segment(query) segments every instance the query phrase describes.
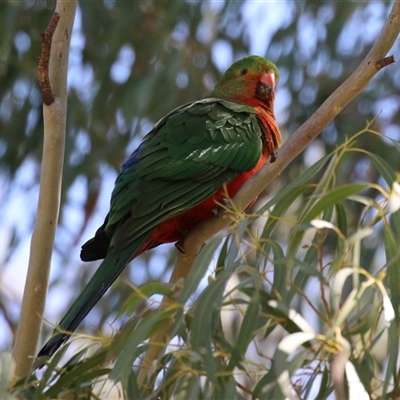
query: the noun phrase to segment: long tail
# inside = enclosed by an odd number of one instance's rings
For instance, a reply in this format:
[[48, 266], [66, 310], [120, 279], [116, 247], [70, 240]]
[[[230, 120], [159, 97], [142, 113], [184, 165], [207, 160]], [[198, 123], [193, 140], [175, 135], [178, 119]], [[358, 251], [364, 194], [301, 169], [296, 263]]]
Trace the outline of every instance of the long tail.
[[[85, 317], [100, 299], [120, 274], [148, 237], [147, 233], [136, 240], [136, 241], [122, 250], [116, 252], [110, 251], [82, 292], [73, 304], [59, 324], [57, 328], [54, 330], [51, 338], [40, 351], [37, 357], [48, 356], [52, 356], [63, 343], [67, 341], [71, 333], [75, 330]], [[60, 333], [60, 330], [71, 332], [69, 333]]]

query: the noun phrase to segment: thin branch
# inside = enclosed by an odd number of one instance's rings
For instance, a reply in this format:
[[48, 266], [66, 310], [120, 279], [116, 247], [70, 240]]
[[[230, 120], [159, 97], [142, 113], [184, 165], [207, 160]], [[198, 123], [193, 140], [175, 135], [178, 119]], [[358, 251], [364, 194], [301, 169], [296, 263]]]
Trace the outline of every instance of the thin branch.
[[[391, 12], [380, 36], [366, 57], [354, 72], [284, 144], [275, 154], [276, 158], [267, 163], [254, 177], [247, 181], [233, 199], [236, 208], [242, 210], [268, 186], [296, 156], [300, 154], [320, 133], [357, 95], [361, 93], [378, 71], [385, 66], [394, 62], [394, 58], [385, 56], [389, 52], [400, 32], [400, 0], [395, 0]], [[212, 217], [198, 225], [188, 233], [183, 242], [184, 253], [179, 254], [170, 282], [174, 285], [178, 280], [186, 278], [196, 258], [205, 242], [217, 233], [230, 225], [231, 221], [228, 214], [223, 213], [219, 218]], [[139, 384], [143, 384], [146, 379], [146, 372], [153, 362], [163, 354], [164, 349], [151, 347], [144, 356], [141, 368], [145, 371], [140, 371]], [[151, 342], [160, 342], [162, 332], [149, 340]]]
[[45, 103], [43, 107], [44, 127], [44, 138], [40, 187], [37, 216], [31, 241], [28, 270], [23, 297], [21, 315], [14, 346], [13, 354], [16, 364], [15, 373], [17, 377], [24, 377], [30, 373], [36, 352], [41, 330], [49, 277], [52, 252], [60, 205], [61, 181], [64, 153], [67, 101], [67, 78], [69, 46], [77, 2], [76, 0], [63, 1], [59, 0], [56, 6], [56, 11], [43, 38], [43, 51], [39, 61], [38, 74], [42, 86]]

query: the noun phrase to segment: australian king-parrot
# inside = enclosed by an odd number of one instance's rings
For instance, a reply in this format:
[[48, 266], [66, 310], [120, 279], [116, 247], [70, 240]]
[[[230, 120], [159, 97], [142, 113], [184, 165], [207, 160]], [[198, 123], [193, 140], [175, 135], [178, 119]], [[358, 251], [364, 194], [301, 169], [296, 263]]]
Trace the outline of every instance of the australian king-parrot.
[[130, 261], [145, 251], [161, 244], [181, 241], [187, 232], [200, 222], [212, 216], [217, 203], [223, 201], [226, 192], [232, 198], [245, 182], [261, 168], [281, 143], [281, 135], [274, 116], [275, 85], [278, 79], [278, 69], [270, 60], [257, 56], [248, 56], [234, 63], [225, 73], [214, 89], [206, 98], [183, 105], [175, 109], [158, 121], [139, 146], [124, 163], [111, 196], [110, 210], [103, 225], [98, 229], [94, 237], [82, 246], [81, 259], [85, 261], [104, 259], [92, 278], [61, 321], [50, 339], [41, 350], [37, 356], [52, 356], [56, 351], [71, 335], [64, 331], [72, 333], [120, 274]]

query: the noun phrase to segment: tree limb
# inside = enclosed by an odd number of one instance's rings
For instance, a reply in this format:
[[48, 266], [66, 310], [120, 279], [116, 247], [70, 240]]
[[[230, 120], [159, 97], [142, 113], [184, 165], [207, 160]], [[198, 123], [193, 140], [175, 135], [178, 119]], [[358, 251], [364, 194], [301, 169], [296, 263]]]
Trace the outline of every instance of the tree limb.
[[[247, 181], [233, 199], [236, 208], [242, 210], [268, 186], [296, 156], [300, 154], [320, 133], [357, 95], [361, 93], [378, 71], [395, 61], [393, 56], [385, 57], [392, 47], [400, 31], [400, 0], [395, 0], [391, 12], [380, 36], [366, 57], [352, 74], [284, 144], [275, 154], [277, 158], [267, 163], [257, 174]], [[218, 218], [212, 217], [196, 226], [188, 233], [183, 242], [184, 253], [180, 253], [170, 280], [170, 284], [175, 284], [178, 280], [186, 278], [196, 258], [205, 242], [217, 233], [230, 225], [231, 221], [229, 213], [222, 213]], [[152, 345], [144, 356], [139, 377], [139, 384], [144, 384], [148, 370], [154, 361], [163, 354], [164, 349]], [[149, 343], [160, 343], [167, 331], [166, 329], [151, 338]], [[170, 300], [166, 299], [161, 306], [165, 306]]]
[[21, 315], [13, 351], [13, 356], [16, 363], [15, 376], [24, 377], [30, 373], [36, 352], [41, 330], [49, 277], [54, 238], [59, 215], [62, 169], [63, 165], [65, 138], [67, 102], [67, 77], [70, 40], [77, 2], [76, 0], [63, 1], [59, 0], [56, 6], [56, 13], [51, 20], [47, 31], [42, 35], [43, 45], [42, 55], [39, 60], [38, 73], [44, 97], [43, 113], [44, 121], [44, 138], [40, 187], [37, 215], [31, 241], [28, 270], [22, 303]]

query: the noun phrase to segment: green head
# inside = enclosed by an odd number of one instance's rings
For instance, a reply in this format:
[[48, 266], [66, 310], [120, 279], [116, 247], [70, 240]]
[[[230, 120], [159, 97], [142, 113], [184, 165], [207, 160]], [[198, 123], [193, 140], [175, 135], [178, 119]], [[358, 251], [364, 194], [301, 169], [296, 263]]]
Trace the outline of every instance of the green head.
[[210, 96], [235, 101], [242, 102], [251, 106], [262, 105], [272, 106], [275, 92], [275, 87], [279, 77], [279, 73], [277, 67], [269, 60], [262, 57], [253, 55], [244, 58], [235, 62], [225, 73], [215, 87]]

